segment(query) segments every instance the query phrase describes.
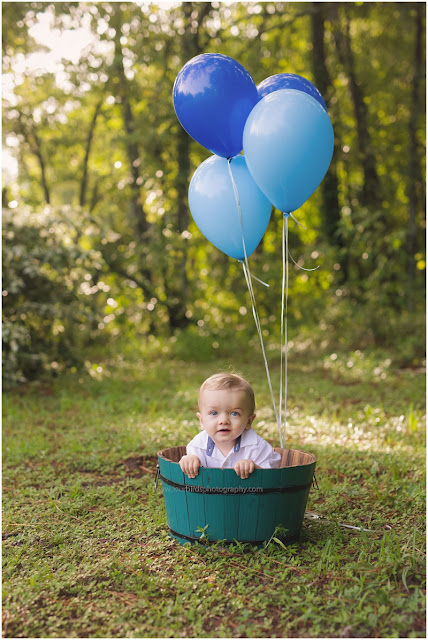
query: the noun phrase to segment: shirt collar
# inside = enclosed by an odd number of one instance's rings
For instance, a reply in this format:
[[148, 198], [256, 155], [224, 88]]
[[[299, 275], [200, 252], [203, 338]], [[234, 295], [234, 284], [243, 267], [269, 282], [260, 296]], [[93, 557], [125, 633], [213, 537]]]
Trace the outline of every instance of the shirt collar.
[[[241, 447], [257, 444], [257, 434], [251, 427], [249, 430], [245, 430], [237, 440], [234, 446], [233, 450], [235, 453], [239, 451]], [[202, 447], [205, 448], [207, 456], [212, 456], [215, 446], [215, 444], [211, 437], [208, 435], [206, 431], [201, 431], [202, 439]]]
[[[215, 445], [215, 444], [209, 436], [205, 430], [201, 430], [197, 437], [198, 439], [197, 446], [204, 450], [208, 456], [222, 461], [224, 457]], [[211, 450], [211, 453], [209, 453], [209, 441], [211, 441], [214, 445]]]
[[241, 436], [241, 447], [252, 445], [256, 445], [257, 443], [257, 435], [255, 431], [251, 428], [249, 429], [244, 431]]
[[[211, 437], [207, 435], [206, 451], [206, 455], [210, 457], [212, 456], [215, 447], [215, 443]], [[234, 446], [233, 451], [235, 453], [239, 452], [241, 445], [241, 434], [237, 439]]]
[[211, 457], [213, 453], [215, 447], [215, 443], [210, 436], [207, 436], [206, 453], [206, 455]]

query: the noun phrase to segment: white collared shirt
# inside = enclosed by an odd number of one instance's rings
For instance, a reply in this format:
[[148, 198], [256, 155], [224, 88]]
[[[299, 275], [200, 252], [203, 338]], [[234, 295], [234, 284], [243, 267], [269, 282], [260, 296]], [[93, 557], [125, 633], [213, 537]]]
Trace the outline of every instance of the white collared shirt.
[[242, 433], [240, 441], [240, 448], [235, 452], [236, 446], [231, 449], [227, 456], [223, 455], [216, 445], [213, 449], [211, 455], [207, 455], [208, 435], [206, 431], [202, 431], [192, 439], [186, 448], [187, 454], [192, 454], [198, 456], [203, 467], [214, 468], [233, 468], [236, 463], [242, 459], [252, 459], [256, 465], [262, 468], [270, 469], [279, 467], [281, 455], [273, 450], [272, 446], [262, 438], [251, 428]]

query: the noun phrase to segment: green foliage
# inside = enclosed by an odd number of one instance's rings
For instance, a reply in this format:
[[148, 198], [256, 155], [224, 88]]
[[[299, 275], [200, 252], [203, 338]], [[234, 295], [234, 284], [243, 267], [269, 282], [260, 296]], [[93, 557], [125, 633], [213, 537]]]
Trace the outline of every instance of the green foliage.
[[[82, 363], [85, 357], [85, 350], [99, 335], [98, 325], [101, 320], [98, 306], [94, 301], [94, 296], [87, 296], [85, 288], [90, 287], [88, 276], [90, 270], [101, 266], [101, 256], [95, 251], [82, 249], [75, 227], [68, 219], [69, 211], [55, 212], [47, 209], [44, 213], [37, 215], [20, 212], [6, 212], [3, 221], [3, 367], [4, 382], [9, 383], [37, 378], [47, 371], [59, 372], [65, 367], [71, 367]], [[95, 288], [101, 291], [101, 282]]]
[[408, 313], [405, 309], [398, 314], [393, 308], [377, 306], [374, 293], [369, 303], [362, 305], [349, 298], [331, 300], [317, 328], [306, 328], [299, 332], [297, 337], [303, 342], [305, 338], [311, 340], [310, 351], [323, 351], [328, 354], [337, 349], [341, 350], [345, 347], [357, 353], [370, 353], [373, 349], [377, 354], [383, 351], [385, 359], [400, 367], [424, 367], [426, 363], [425, 344], [425, 314], [422, 310], [417, 313]]
[[[371, 211], [363, 207], [353, 211], [348, 207], [344, 207], [340, 230], [345, 245], [339, 260], [341, 268], [347, 270], [347, 279], [343, 293], [365, 308], [368, 317], [370, 318], [376, 309], [396, 315], [406, 310], [408, 299], [408, 286], [405, 281], [407, 258], [404, 248], [406, 243], [406, 232], [403, 226], [388, 225], [385, 215], [382, 211]], [[424, 253], [424, 243], [420, 237], [417, 257], [420, 261], [414, 285], [417, 291], [417, 308], [423, 310], [425, 281], [424, 274], [425, 264], [422, 260]]]
[[[209, 244], [191, 221], [186, 191], [193, 171], [210, 154], [183, 132], [174, 112], [170, 91], [182, 64], [198, 53], [219, 51], [242, 62], [257, 83], [278, 72], [296, 72], [314, 81], [317, 70], [314, 56], [313, 3], [185, 3], [181, 4], [73, 3], [5, 3], [3, 18], [5, 84], [3, 126], [5, 146], [18, 163], [18, 176], [5, 175], [3, 199], [11, 217], [19, 209], [25, 254], [41, 262], [36, 301], [27, 285], [19, 288], [19, 315], [9, 311], [8, 295], [5, 299], [6, 370], [9, 380], [36, 376], [47, 371], [53, 361], [66, 368], [85, 361], [84, 351], [98, 338], [103, 345], [119, 334], [144, 342], [171, 337], [174, 342], [161, 343], [184, 358], [208, 359], [231, 350], [231, 342], [241, 349], [258, 348], [242, 268]], [[423, 185], [418, 177], [415, 216], [415, 246], [410, 245], [409, 161], [416, 156], [420, 175], [424, 169], [424, 109], [412, 110], [418, 6], [413, 3], [390, 3], [387, 13], [382, 3], [322, 4], [325, 67], [331, 80], [325, 96], [335, 132], [338, 212], [327, 210], [321, 187], [295, 214], [306, 230], [290, 222], [290, 253], [304, 267], [321, 266], [309, 274], [290, 265], [289, 335], [320, 335], [320, 341], [348, 340], [356, 349], [374, 345], [390, 350], [390, 359], [399, 355], [403, 366], [420, 365], [424, 336], [411, 328], [420, 326], [424, 311], [425, 233]], [[254, 285], [266, 342], [277, 342], [280, 324], [281, 274], [281, 215], [275, 210], [261, 245], [251, 257], [252, 272], [271, 286]], [[41, 48], [28, 33], [42, 15], [62, 32], [88, 25], [95, 42], [76, 59], [62, 59], [55, 71], [16, 66], [30, 53]], [[371, 202], [362, 205], [366, 169], [361, 137], [373, 153], [379, 188]], [[42, 238], [34, 243], [29, 230], [47, 203], [51, 210], [55, 248]], [[350, 68], [338, 53], [337, 37], [348, 35], [354, 66]], [[350, 72], [354, 72], [366, 113], [363, 135]], [[409, 125], [415, 125], [417, 149], [409, 149]], [[93, 294], [78, 289], [87, 273]], [[111, 289], [108, 295], [96, 288], [99, 280]], [[17, 235], [7, 240], [6, 253], [10, 254]], [[425, 78], [420, 73], [419, 93], [425, 95]], [[84, 254], [78, 270], [72, 252]], [[64, 329], [54, 334], [54, 315]], [[52, 212], [65, 210], [67, 221]], [[15, 279], [10, 266], [5, 278]], [[57, 305], [52, 296], [58, 286]], [[109, 296], [116, 306], [105, 304]]]

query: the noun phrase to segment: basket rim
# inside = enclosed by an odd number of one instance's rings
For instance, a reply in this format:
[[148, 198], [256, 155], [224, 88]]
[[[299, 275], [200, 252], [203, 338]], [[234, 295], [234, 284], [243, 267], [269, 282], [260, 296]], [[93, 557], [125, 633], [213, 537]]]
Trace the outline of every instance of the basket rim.
[[[316, 462], [317, 458], [314, 454], [302, 451], [298, 449], [287, 449], [279, 447], [275, 447], [274, 450], [282, 455], [281, 466], [275, 469], [255, 469], [262, 472], [268, 471], [271, 472], [280, 471], [286, 468], [295, 467], [301, 467], [308, 466]], [[185, 450], [180, 454], [184, 456], [186, 447], [182, 444], [181, 446], [167, 447], [158, 451], [157, 456], [162, 459], [173, 464], [179, 464], [179, 462], [170, 458], [165, 455], [166, 452], [175, 451], [179, 454], [180, 448]], [[224, 472], [231, 472], [235, 473], [233, 468], [227, 468], [215, 467], [215, 468]], [[293, 460], [298, 457], [299, 461], [300, 462], [288, 464], [282, 464], [287, 459]], [[201, 467], [201, 470], [208, 469], [208, 467]], [[300, 457], [305, 455], [305, 461]]]

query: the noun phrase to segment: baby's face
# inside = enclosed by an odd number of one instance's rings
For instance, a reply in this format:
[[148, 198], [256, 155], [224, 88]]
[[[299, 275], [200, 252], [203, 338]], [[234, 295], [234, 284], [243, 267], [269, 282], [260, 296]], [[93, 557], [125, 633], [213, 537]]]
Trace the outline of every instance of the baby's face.
[[231, 390], [205, 390], [200, 400], [200, 413], [198, 413], [202, 429], [204, 429], [216, 444], [234, 444], [236, 440], [245, 430], [250, 428], [255, 415], [251, 413], [251, 408], [249, 399], [245, 391], [237, 389]]

